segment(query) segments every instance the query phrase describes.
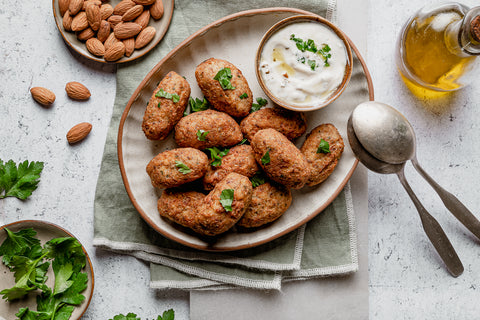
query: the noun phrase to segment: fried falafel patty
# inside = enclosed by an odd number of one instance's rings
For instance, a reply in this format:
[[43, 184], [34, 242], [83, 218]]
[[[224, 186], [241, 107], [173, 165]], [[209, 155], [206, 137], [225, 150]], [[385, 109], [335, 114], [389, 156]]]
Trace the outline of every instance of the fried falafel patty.
[[175, 142], [181, 147], [191, 147], [199, 149], [203, 149], [216, 146], [225, 147], [231, 146], [240, 142], [243, 138], [240, 128], [236, 121], [226, 113], [213, 110], [206, 110], [193, 113], [181, 119], [175, 127]]
[[220, 166], [216, 167], [209, 165], [203, 180], [203, 185], [206, 190], [212, 190], [218, 182], [225, 178], [229, 173], [233, 172], [238, 173], [247, 177], [250, 178], [254, 176], [256, 172], [260, 170], [257, 164], [252, 147], [249, 145], [239, 145], [230, 149], [227, 155], [222, 158], [222, 162]]
[[[181, 76], [172, 70], [161, 80], [150, 99], [144, 114], [142, 128], [147, 138], [151, 140], [162, 140], [166, 138], [175, 125], [182, 117], [188, 102], [191, 90], [187, 81]], [[161, 97], [160, 95], [166, 96], [173, 95], [178, 95], [178, 102], [176, 96], [171, 98]]]
[[[225, 112], [234, 117], [244, 117], [249, 114], [253, 100], [253, 96], [246, 79], [238, 68], [230, 62], [219, 59], [211, 58], [198, 65], [195, 71], [195, 77], [200, 88], [205, 97], [215, 109]], [[227, 77], [233, 89], [223, 89], [219, 81], [214, 79], [220, 71], [229, 68], [231, 73], [231, 78]]]
[[160, 153], [151, 160], [147, 165], [146, 170], [151, 180], [152, 186], [159, 188], [171, 188], [176, 187], [203, 177], [207, 170], [209, 163], [207, 155], [199, 150], [192, 148], [179, 148]]
[[205, 197], [205, 195], [199, 192], [194, 191], [180, 192], [177, 190], [165, 189], [162, 194], [157, 203], [157, 206], [160, 216], [164, 217], [185, 227], [192, 228], [196, 221], [197, 209], [199, 205]]
[[289, 189], [279, 184], [271, 182], [267, 182], [258, 186], [253, 189], [252, 200], [245, 213], [236, 225], [248, 228], [258, 227], [271, 222], [277, 219], [290, 207], [292, 200], [292, 196]]
[[251, 145], [254, 151], [257, 162], [265, 172], [270, 179], [284, 185], [289, 188], [298, 189], [302, 188], [305, 184], [310, 176], [310, 167], [305, 157], [295, 145], [282, 134], [274, 129], [264, 129], [257, 132], [251, 141]]
[[[328, 177], [334, 170], [344, 150], [344, 142], [339, 132], [333, 124], [321, 124], [312, 130], [308, 135], [301, 149], [301, 151], [305, 156], [311, 169], [311, 174], [307, 182], [307, 186], [313, 186], [319, 184], [328, 178]], [[322, 140], [328, 142], [330, 151], [325, 153], [318, 149]]]
[[[252, 185], [249, 179], [242, 175], [235, 173], [229, 173], [225, 178], [218, 183], [215, 187], [205, 198], [200, 204], [196, 218], [196, 222], [192, 229], [198, 233], [210, 236], [214, 236], [225, 232], [233, 226], [243, 215], [250, 204], [252, 195]], [[231, 206], [231, 211], [226, 210], [221, 201], [221, 195], [223, 191], [229, 189], [233, 190], [233, 200]]]
[[297, 112], [278, 107], [271, 108], [264, 108], [252, 113], [241, 121], [240, 126], [243, 134], [250, 142], [254, 135], [260, 130], [270, 128], [274, 129], [285, 135], [289, 140], [293, 140], [299, 137], [305, 133], [307, 128], [305, 116], [302, 112]]

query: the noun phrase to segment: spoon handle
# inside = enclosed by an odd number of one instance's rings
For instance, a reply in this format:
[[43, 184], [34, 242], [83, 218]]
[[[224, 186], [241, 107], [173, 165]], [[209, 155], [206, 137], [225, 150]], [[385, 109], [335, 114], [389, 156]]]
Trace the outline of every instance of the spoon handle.
[[426, 234], [437, 251], [452, 276], [457, 277], [464, 272], [464, 268], [456, 252], [439, 223], [434, 217], [430, 215], [420, 202], [406, 180], [403, 169], [397, 173], [397, 176], [413, 202], [420, 216], [423, 228]]
[[480, 222], [465, 205], [452, 194], [444, 189], [425, 172], [418, 162], [415, 156], [411, 161], [414, 167], [425, 179], [433, 188], [437, 193], [441, 199], [448, 210], [469, 230], [478, 238], [480, 239]]

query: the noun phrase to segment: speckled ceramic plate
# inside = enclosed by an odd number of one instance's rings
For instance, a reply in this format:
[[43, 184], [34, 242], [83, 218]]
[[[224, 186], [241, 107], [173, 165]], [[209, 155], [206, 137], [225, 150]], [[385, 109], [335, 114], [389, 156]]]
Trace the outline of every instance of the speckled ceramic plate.
[[[53, 14], [58, 29], [67, 45], [81, 55], [91, 60], [104, 63], [121, 63], [134, 60], [146, 54], [156, 46], [161, 41], [168, 29], [172, 18], [174, 7], [174, 0], [163, 0], [164, 8], [164, 13], [162, 18], [158, 20], [150, 19], [149, 25], [155, 27], [156, 31], [154, 39], [146, 46], [140, 49], [134, 51], [130, 57], [125, 56], [114, 62], [108, 62], [103, 59], [103, 57], [98, 57], [93, 55], [87, 50], [84, 42], [77, 39], [75, 32], [68, 32], [64, 30], [62, 22], [63, 18], [60, 14], [60, 11], [58, 5], [58, 0], [53, 0], [52, 4], [53, 6]], [[105, 3], [108, 3], [113, 7], [122, 0], [111, 0]]]
[[[74, 237], [71, 233], [56, 225], [42, 221], [30, 220], [25, 220], [5, 225], [0, 228], [0, 245], [6, 238], [6, 233], [3, 229], [6, 227], [10, 230], [15, 232], [27, 228], [33, 228], [37, 233], [36, 237], [40, 240], [42, 245], [46, 242], [54, 238], [61, 237]], [[36, 296], [32, 291], [28, 296], [28, 298], [17, 301], [9, 302], [0, 298], [0, 319], [15, 319], [15, 314], [21, 308], [27, 307], [32, 310], [36, 310]], [[86, 298], [82, 304], [75, 308], [70, 320], [76, 320], [80, 319], [87, 309], [92, 298], [94, 287], [94, 274], [90, 259], [84, 247], [83, 249], [87, 257], [86, 266], [84, 270], [88, 276], [88, 285], [86, 290], [82, 293]], [[0, 290], [14, 286], [15, 282], [12, 272], [2, 263], [0, 263]], [[53, 288], [54, 278], [52, 268], [50, 267], [47, 274], [48, 276], [47, 285]]]
[[[160, 152], [176, 147], [172, 133], [166, 140], [155, 142], [145, 138], [141, 126], [145, 107], [158, 83], [169, 71], [173, 70], [186, 77], [192, 88], [191, 97], [204, 97], [196, 83], [194, 72], [197, 65], [207, 58], [214, 57], [227, 60], [236, 65], [245, 76], [255, 97], [266, 97], [256, 80], [255, 71], [255, 53], [263, 34], [275, 23], [287, 17], [298, 14], [312, 14], [305, 11], [289, 8], [270, 8], [241, 12], [221, 19], [201, 29], [189, 37], [159, 62], [140, 84], [128, 102], [120, 122], [118, 136], [118, 154], [121, 172], [127, 192], [134, 205], [145, 221], [164, 236], [188, 246], [204, 250], [219, 251], [237, 250], [255, 246], [272, 240], [291, 231], [310, 220], [323, 210], [340, 192], [348, 181], [357, 165], [357, 161], [347, 142], [346, 126], [348, 117], [356, 105], [373, 98], [372, 83], [366, 67], [353, 44], [354, 59], [352, 77], [348, 86], [340, 98], [326, 108], [306, 113], [308, 125], [308, 132], [321, 123], [332, 123], [338, 128], [346, 143], [344, 152], [334, 172], [325, 182], [314, 188], [305, 188], [293, 191], [293, 201], [291, 206], [283, 216], [273, 223], [263, 228], [244, 233], [231, 230], [217, 237], [215, 243], [207, 242], [189, 230], [168, 221], [160, 217], [157, 210], [157, 201], [162, 191], [152, 187], [145, 169], [149, 161]], [[305, 137], [297, 139], [297, 146], [301, 146]]]

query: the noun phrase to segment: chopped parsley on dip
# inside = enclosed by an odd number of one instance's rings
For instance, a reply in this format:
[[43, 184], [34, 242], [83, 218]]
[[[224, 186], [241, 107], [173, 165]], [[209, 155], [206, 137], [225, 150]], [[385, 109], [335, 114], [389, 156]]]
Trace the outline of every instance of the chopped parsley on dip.
[[346, 49], [342, 40], [329, 28], [319, 23], [311, 22], [300, 22], [287, 25], [273, 34], [265, 43], [261, 55], [261, 60], [259, 66], [261, 75], [265, 84], [274, 96], [290, 104], [298, 106], [313, 106], [326, 100], [337, 88], [342, 82], [344, 76], [347, 59]]

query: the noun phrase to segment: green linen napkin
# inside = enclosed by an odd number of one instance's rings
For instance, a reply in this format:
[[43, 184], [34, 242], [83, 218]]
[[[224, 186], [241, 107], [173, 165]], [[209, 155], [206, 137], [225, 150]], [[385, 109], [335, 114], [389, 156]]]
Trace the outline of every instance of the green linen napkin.
[[131, 255], [143, 260], [151, 262], [151, 286], [157, 288], [203, 289], [208, 288], [220, 289], [235, 286], [269, 289], [280, 289], [282, 281], [354, 272], [358, 269], [353, 211], [350, 192], [348, 186], [327, 209], [306, 225], [278, 239], [258, 247], [229, 253], [212, 253], [195, 250], [166, 239], [148, 226], [142, 219], [131, 203], [127, 195], [120, 175], [116, 150], [116, 143], [119, 121], [126, 104], [136, 87], [157, 62], [189, 35], [205, 25], [229, 14], [248, 9], [278, 6], [290, 6], [310, 11], [332, 19], [336, 1], [318, 0], [265, 1], [252, 0], [240, 1], [202, 0], [195, 1], [177, 0], [172, 21], [169, 30], [160, 44], [145, 57], [119, 66], [117, 72], [117, 90], [113, 113], [107, 136], [95, 197], [94, 246]]

